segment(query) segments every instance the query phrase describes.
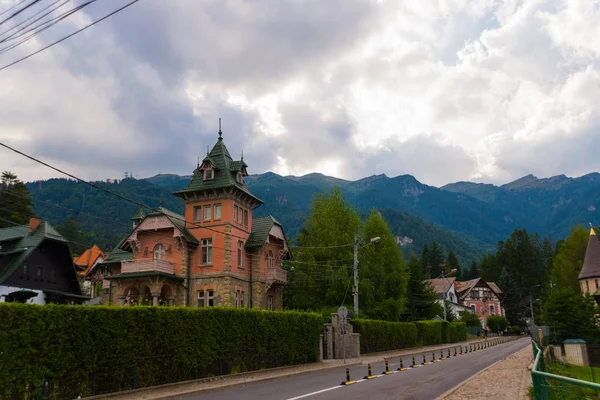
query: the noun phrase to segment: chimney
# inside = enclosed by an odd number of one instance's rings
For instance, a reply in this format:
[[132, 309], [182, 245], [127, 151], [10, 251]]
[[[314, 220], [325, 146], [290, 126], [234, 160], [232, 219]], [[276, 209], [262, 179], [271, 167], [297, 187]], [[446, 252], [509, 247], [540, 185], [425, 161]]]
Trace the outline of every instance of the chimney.
[[41, 223], [41, 219], [36, 217], [32, 217], [31, 219], [30, 217], [29, 228], [28, 232], [32, 232], [35, 231], [40, 224]]

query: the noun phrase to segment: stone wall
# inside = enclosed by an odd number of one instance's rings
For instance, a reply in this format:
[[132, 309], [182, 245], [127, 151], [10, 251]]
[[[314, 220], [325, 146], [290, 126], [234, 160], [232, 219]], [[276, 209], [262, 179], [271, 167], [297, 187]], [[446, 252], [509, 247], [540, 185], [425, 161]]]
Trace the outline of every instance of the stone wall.
[[338, 313], [331, 313], [331, 323], [325, 325], [325, 330], [326, 352], [323, 352], [323, 357], [329, 359], [355, 358], [360, 356], [360, 334], [354, 333], [352, 325], [348, 323], [344, 326], [342, 326]]

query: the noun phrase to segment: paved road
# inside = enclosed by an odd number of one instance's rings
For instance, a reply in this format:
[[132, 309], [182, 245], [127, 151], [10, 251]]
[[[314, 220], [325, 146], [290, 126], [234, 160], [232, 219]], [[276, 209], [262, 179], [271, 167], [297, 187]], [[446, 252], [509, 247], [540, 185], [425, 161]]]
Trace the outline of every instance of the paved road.
[[[211, 391], [174, 397], [170, 399], [195, 400], [214, 400], [247, 399], [266, 400], [277, 399], [289, 400], [310, 399], [318, 400], [341, 399], [347, 400], [386, 399], [434, 399], [484, 368], [522, 349], [531, 343], [530, 339], [525, 338], [424, 366], [368, 380], [361, 380], [367, 373], [367, 365], [357, 365], [350, 367], [351, 379], [357, 379], [358, 383], [348, 386], [339, 385], [345, 378], [345, 368], [341, 367], [270, 380], [257, 382]], [[379, 374], [385, 369], [384, 362], [372, 364], [372, 373]], [[395, 370], [399, 365], [399, 360], [389, 363], [390, 370]], [[415, 353], [417, 362], [422, 361], [422, 353]], [[411, 357], [404, 357], [404, 366], [409, 363]], [[432, 353], [426, 353], [426, 360], [430, 361]]]

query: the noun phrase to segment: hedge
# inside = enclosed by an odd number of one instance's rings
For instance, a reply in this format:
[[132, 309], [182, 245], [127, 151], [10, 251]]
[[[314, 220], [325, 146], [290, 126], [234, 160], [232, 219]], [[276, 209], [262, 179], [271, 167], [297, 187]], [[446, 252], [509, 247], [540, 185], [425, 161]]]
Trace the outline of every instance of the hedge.
[[417, 321], [415, 323], [417, 327], [418, 333], [418, 337], [421, 345], [432, 345], [439, 344], [443, 343], [442, 328], [444, 321]]
[[276, 366], [313, 362], [317, 360], [322, 329], [321, 316], [315, 313], [281, 312], [212, 307], [207, 308], [135, 307], [92, 307], [57, 305], [40, 306], [2, 302], [0, 306], [0, 398], [9, 398], [11, 390], [19, 398], [29, 398], [39, 395], [45, 380], [49, 399], [74, 398], [171, 382]]
[[417, 346], [417, 329], [414, 323], [393, 322], [374, 320], [363, 320], [359, 319], [351, 321], [355, 332], [361, 334], [360, 341], [360, 349], [361, 353], [367, 353], [378, 352]]
[[465, 341], [467, 338], [467, 328], [466, 323], [462, 322], [449, 322], [448, 325], [448, 334], [446, 338], [445, 343], [455, 343], [461, 341]]

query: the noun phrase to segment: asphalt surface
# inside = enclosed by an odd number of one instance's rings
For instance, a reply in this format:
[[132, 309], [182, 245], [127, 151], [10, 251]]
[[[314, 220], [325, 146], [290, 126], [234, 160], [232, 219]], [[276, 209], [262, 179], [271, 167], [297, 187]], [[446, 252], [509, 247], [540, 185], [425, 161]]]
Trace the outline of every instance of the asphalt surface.
[[[345, 378], [345, 367], [334, 368], [275, 379], [254, 382], [242, 385], [172, 397], [169, 399], [194, 400], [198, 399], [205, 400], [255, 399], [265, 400], [278, 399], [288, 400], [311, 399], [320, 400], [333, 399], [356, 400], [377, 399], [434, 399], [490, 365], [505, 358], [530, 344], [530, 339], [524, 338], [448, 359], [416, 368], [396, 372], [390, 375], [380, 375], [385, 368], [384, 362], [371, 364], [372, 373], [379, 376], [374, 379], [366, 380], [362, 379], [367, 373], [367, 365], [356, 365], [349, 367], [351, 378], [358, 382], [349, 386], [339, 385]], [[399, 359], [389, 361], [389, 370], [396, 370], [399, 366]], [[404, 367], [410, 367], [411, 357], [406, 355], [403, 359]], [[415, 357], [417, 363], [422, 362], [422, 353], [416, 352]], [[432, 353], [425, 353], [427, 362], [431, 361]], [[435, 355], [439, 359], [439, 351]]]

